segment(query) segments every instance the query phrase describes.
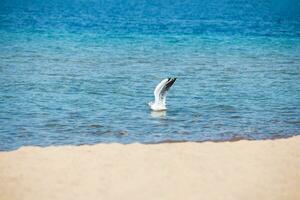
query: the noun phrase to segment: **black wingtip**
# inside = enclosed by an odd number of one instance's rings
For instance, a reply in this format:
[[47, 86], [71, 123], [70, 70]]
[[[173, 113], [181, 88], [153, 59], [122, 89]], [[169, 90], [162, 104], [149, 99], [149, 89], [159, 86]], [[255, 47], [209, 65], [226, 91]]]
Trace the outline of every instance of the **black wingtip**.
[[169, 82], [170, 81], [174, 83], [175, 82], [177, 78], [175, 77], [173, 78], [169, 78]]
[[177, 78], [168, 78], [168, 83], [167, 81], [166, 88], [167, 90], [173, 85]]

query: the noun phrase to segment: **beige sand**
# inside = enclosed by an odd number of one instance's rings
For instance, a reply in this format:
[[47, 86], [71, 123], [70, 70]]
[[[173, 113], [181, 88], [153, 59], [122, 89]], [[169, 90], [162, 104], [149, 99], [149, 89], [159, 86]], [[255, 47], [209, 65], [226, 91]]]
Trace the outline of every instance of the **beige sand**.
[[25, 147], [15, 151], [0, 153], [0, 200], [26, 199], [31, 200], [59, 199], [63, 200], [90, 199], [135, 199], [140, 200], [151, 199], [171, 199], [186, 200], [190, 199], [203, 200], [254, 200], [258, 199], [300, 200], [300, 135], [294, 138], [263, 141], [245, 141], [212, 143], [214, 142], [194, 143], [176, 143], [151, 145], [133, 144], [129, 145], [115, 144], [102, 144], [91, 146], [84, 146], [76, 147], [72, 146], [42, 148], [36, 147]]

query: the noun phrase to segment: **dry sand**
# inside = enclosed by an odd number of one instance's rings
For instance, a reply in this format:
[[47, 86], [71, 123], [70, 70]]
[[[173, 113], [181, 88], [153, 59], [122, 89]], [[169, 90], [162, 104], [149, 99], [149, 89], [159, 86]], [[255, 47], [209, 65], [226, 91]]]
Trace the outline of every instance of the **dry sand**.
[[200, 200], [252, 200], [256, 199], [300, 200], [300, 135], [294, 138], [262, 141], [244, 141], [216, 143], [212, 142], [196, 143], [169, 143], [149, 145], [137, 144], [124, 145], [120, 144], [102, 144], [90, 146], [71, 146], [42, 148], [38, 147], [24, 147], [16, 151], [0, 153], [0, 200], [28, 199], [32, 200], [59, 199], [65, 200], [88, 199], [135, 199], [139, 200], [143, 199], [184, 200], [193, 199]]

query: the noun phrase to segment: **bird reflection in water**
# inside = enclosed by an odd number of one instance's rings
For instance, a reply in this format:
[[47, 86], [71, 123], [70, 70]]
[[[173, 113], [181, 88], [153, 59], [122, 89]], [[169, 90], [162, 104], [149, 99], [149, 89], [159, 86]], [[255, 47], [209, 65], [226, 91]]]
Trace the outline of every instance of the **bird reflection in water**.
[[162, 118], [166, 117], [166, 111], [151, 111], [151, 116], [154, 118]]

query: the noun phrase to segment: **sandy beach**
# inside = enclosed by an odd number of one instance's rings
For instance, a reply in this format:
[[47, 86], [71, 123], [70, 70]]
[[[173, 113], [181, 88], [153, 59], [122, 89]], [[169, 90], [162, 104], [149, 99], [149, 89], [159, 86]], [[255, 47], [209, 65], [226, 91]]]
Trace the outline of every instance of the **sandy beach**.
[[119, 144], [100, 144], [96, 145], [49, 147], [44, 148], [38, 147], [23, 147], [15, 151], [0, 153], [0, 200], [35, 199], [115, 199], [178, 199], [227, 200], [250, 199], [295, 200], [300, 199], [300, 136], [292, 137], [293, 138], [261, 141], [212, 142], [194, 143], [190, 142], [182, 143], [168, 143], [148, 145], [140, 144], [123, 145]]

